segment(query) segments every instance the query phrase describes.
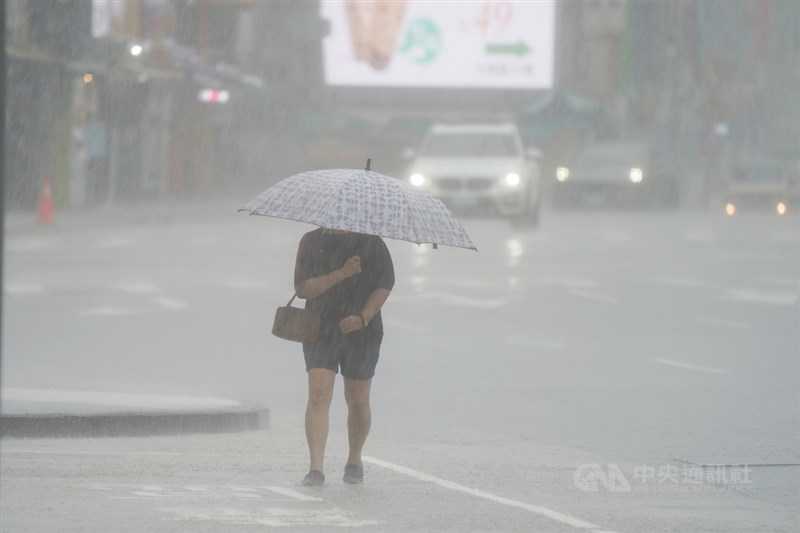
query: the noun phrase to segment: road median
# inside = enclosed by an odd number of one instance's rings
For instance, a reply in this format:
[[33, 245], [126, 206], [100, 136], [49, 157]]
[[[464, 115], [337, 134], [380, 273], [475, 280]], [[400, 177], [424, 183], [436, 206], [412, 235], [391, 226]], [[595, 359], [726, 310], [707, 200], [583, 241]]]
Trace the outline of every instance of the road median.
[[2, 422], [0, 426], [0, 436], [7, 438], [100, 437], [168, 435], [195, 433], [220, 433], [247, 431], [269, 428], [270, 412], [267, 407], [241, 403], [235, 400], [217, 398], [107, 392], [41, 388], [3, 387], [2, 393]]

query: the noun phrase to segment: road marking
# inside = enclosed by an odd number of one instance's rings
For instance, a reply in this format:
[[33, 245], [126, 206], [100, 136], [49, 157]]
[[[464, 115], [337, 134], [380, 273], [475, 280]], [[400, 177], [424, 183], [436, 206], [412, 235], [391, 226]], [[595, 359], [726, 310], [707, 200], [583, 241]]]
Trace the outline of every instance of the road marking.
[[268, 486], [263, 488], [265, 488], [269, 490], [278, 494], [286, 496], [296, 500], [303, 501], [324, 501], [320, 498], [314, 497], [306, 495], [288, 488], [275, 486]]
[[725, 374], [729, 372], [726, 370], [708, 367], [699, 366], [683, 362], [666, 359], [658, 358], [654, 358], [653, 362], [660, 364], [678, 367], [687, 369], [708, 372], [710, 373]]
[[709, 317], [695, 317], [695, 320], [699, 322], [708, 324], [715, 325], [737, 329], [743, 329], [748, 330], [754, 328], [751, 324], [740, 322]]
[[[480, 290], [497, 291], [502, 290], [505, 286], [501, 280], [491, 280], [487, 279], [481, 280], [474, 280], [467, 278], [455, 278], [451, 275], [445, 279], [437, 280], [434, 283], [439, 286], [446, 286], [449, 288], [472, 290]], [[421, 277], [416, 277], [412, 282], [419, 285], [427, 281], [435, 281]]]
[[31, 284], [19, 284], [17, 285], [7, 285], [4, 291], [10, 295], [18, 296], [19, 295], [43, 295], [48, 294], [46, 290], [43, 286], [39, 285]]
[[546, 278], [539, 280], [539, 283], [546, 285], [553, 285], [565, 288], [574, 289], [579, 289], [594, 288], [599, 286], [598, 282], [590, 279], [568, 278]]
[[238, 290], [267, 290], [271, 287], [268, 283], [256, 281], [241, 281], [232, 280], [223, 283], [226, 288]]
[[165, 308], [175, 310], [183, 310], [189, 307], [186, 303], [177, 300], [166, 298], [160, 297], [158, 298], [153, 298], [151, 301], [156, 304]]
[[84, 316], [128, 316], [142, 312], [137, 310], [128, 308], [116, 308], [108, 306], [97, 307], [86, 310], [80, 314]]
[[[303, 494], [288, 488], [277, 486], [246, 486], [224, 485], [138, 485], [132, 484], [108, 485], [104, 484], [91, 486], [90, 489], [110, 491], [115, 489], [125, 491], [126, 495], [111, 496], [108, 498], [121, 500], [132, 499], [149, 499], [185, 501], [200, 501], [219, 498], [224, 500], [237, 499], [265, 499], [276, 501], [323, 502], [321, 498]], [[276, 498], [272, 494], [285, 497], [289, 499]]]
[[54, 241], [48, 240], [42, 240], [29, 239], [25, 240], [14, 240], [5, 244], [5, 252], [21, 252], [36, 251], [53, 247]]
[[600, 293], [593, 292], [573, 289], [568, 291], [572, 295], [590, 299], [607, 303], [619, 303], [619, 300], [607, 295]]
[[100, 451], [74, 451], [52, 450], [12, 449], [14, 448], [4, 447], [4, 453], [28, 454], [49, 455], [98, 455], [141, 456], [185, 456], [185, 452], [148, 452]]
[[741, 302], [791, 306], [798, 304], [800, 300], [800, 296], [797, 291], [771, 290], [766, 290], [743, 288], [726, 290], [720, 298], [725, 300]]
[[463, 307], [490, 309], [495, 309], [505, 306], [509, 303], [508, 299], [481, 299], [465, 297], [454, 293], [438, 292], [433, 292], [429, 291], [424, 293], [414, 294], [413, 296], [405, 298], [406, 301], [431, 300], [438, 300], [438, 303]]
[[363, 461], [378, 466], [412, 477], [419, 480], [429, 482], [448, 489], [460, 492], [507, 506], [520, 508], [570, 526], [581, 529], [589, 529], [599, 532], [601, 528], [596, 525], [566, 514], [561, 513], [542, 506], [533, 505], [489, 493], [476, 488], [472, 488], [396, 464], [370, 457], [363, 457]]
[[660, 276], [662, 277], [653, 278], [652, 281], [663, 284], [675, 287], [688, 288], [698, 288], [705, 287], [704, 283], [695, 279], [689, 278], [670, 276]]
[[[88, 486], [90, 490], [102, 491], [109, 500], [136, 500], [157, 502], [162, 505], [177, 505], [181, 507], [162, 507], [157, 510], [177, 516], [166, 520], [222, 523], [228, 525], [264, 525], [276, 527], [309, 526], [322, 527], [359, 527], [386, 523], [381, 521], [361, 519], [344, 510], [332, 506], [319, 497], [307, 495], [282, 486], [204, 485], [185, 485], [171, 484], [165, 485], [141, 484], [97, 484]], [[251, 508], [241, 508], [230, 506], [233, 501], [238, 506], [246, 506]], [[275, 503], [282, 507], [272, 507]]]
[[216, 507], [200, 511], [193, 508], [183, 508], [161, 509], [167, 512], [178, 515], [173, 521], [194, 521], [213, 522], [231, 526], [252, 525], [271, 527], [298, 527], [333, 528], [375, 526], [386, 522], [374, 520], [362, 520], [351, 518], [346, 511], [336, 508], [311, 509], [275, 508], [263, 508], [255, 512], [229, 507]]

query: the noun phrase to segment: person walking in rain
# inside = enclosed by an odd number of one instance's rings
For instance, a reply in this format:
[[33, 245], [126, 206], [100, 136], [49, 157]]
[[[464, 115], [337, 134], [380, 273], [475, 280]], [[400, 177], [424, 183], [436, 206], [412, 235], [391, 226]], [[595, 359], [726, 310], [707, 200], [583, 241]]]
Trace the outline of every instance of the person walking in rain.
[[336, 375], [341, 367], [344, 384], [344, 394], [348, 410], [347, 420], [349, 451], [342, 481], [351, 484], [363, 483], [362, 449], [369, 433], [371, 423], [370, 390], [378, 359], [383, 335], [381, 308], [389, 296], [395, 281], [392, 259], [383, 240], [376, 236], [320, 228], [304, 234], [299, 244], [294, 275], [297, 296], [306, 300], [306, 307], [320, 312], [320, 335], [318, 341], [302, 343], [308, 377], [308, 400], [305, 418], [305, 429], [310, 457], [310, 469], [301, 484], [308, 486], [322, 486], [325, 480], [323, 463], [329, 426], [329, 412]]

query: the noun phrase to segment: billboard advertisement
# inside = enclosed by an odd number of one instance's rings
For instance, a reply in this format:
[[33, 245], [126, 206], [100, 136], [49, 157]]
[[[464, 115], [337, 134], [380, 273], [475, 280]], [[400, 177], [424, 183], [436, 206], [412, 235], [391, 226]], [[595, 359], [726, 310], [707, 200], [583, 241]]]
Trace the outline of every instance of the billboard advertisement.
[[321, 2], [321, 16], [329, 21], [330, 32], [322, 43], [326, 83], [333, 86], [491, 88], [548, 89], [553, 87], [555, 23], [555, 0], [542, 0], [534, 2], [506, 1], [479, 1], [346, 0]]

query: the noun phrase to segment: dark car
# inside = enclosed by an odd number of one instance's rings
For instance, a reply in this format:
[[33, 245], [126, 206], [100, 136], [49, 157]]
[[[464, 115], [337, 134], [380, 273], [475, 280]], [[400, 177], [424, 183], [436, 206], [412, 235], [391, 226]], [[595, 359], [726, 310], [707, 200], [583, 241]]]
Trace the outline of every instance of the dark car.
[[554, 198], [556, 205], [564, 206], [568, 205], [598, 207], [638, 207], [673, 206], [677, 204], [677, 186], [674, 175], [666, 169], [663, 163], [647, 142], [620, 142], [616, 141], [594, 143], [585, 148], [572, 164], [558, 167], [555, 175]]
[[800, 162], [789, 159], [764, 157], [739, 157], [733, 162], [729, 173], [723, 183], [722, 193], [727, 215], [733, 215], [742, 210], [770, 210], [780, 215], [785, 214], [800, 201]]

